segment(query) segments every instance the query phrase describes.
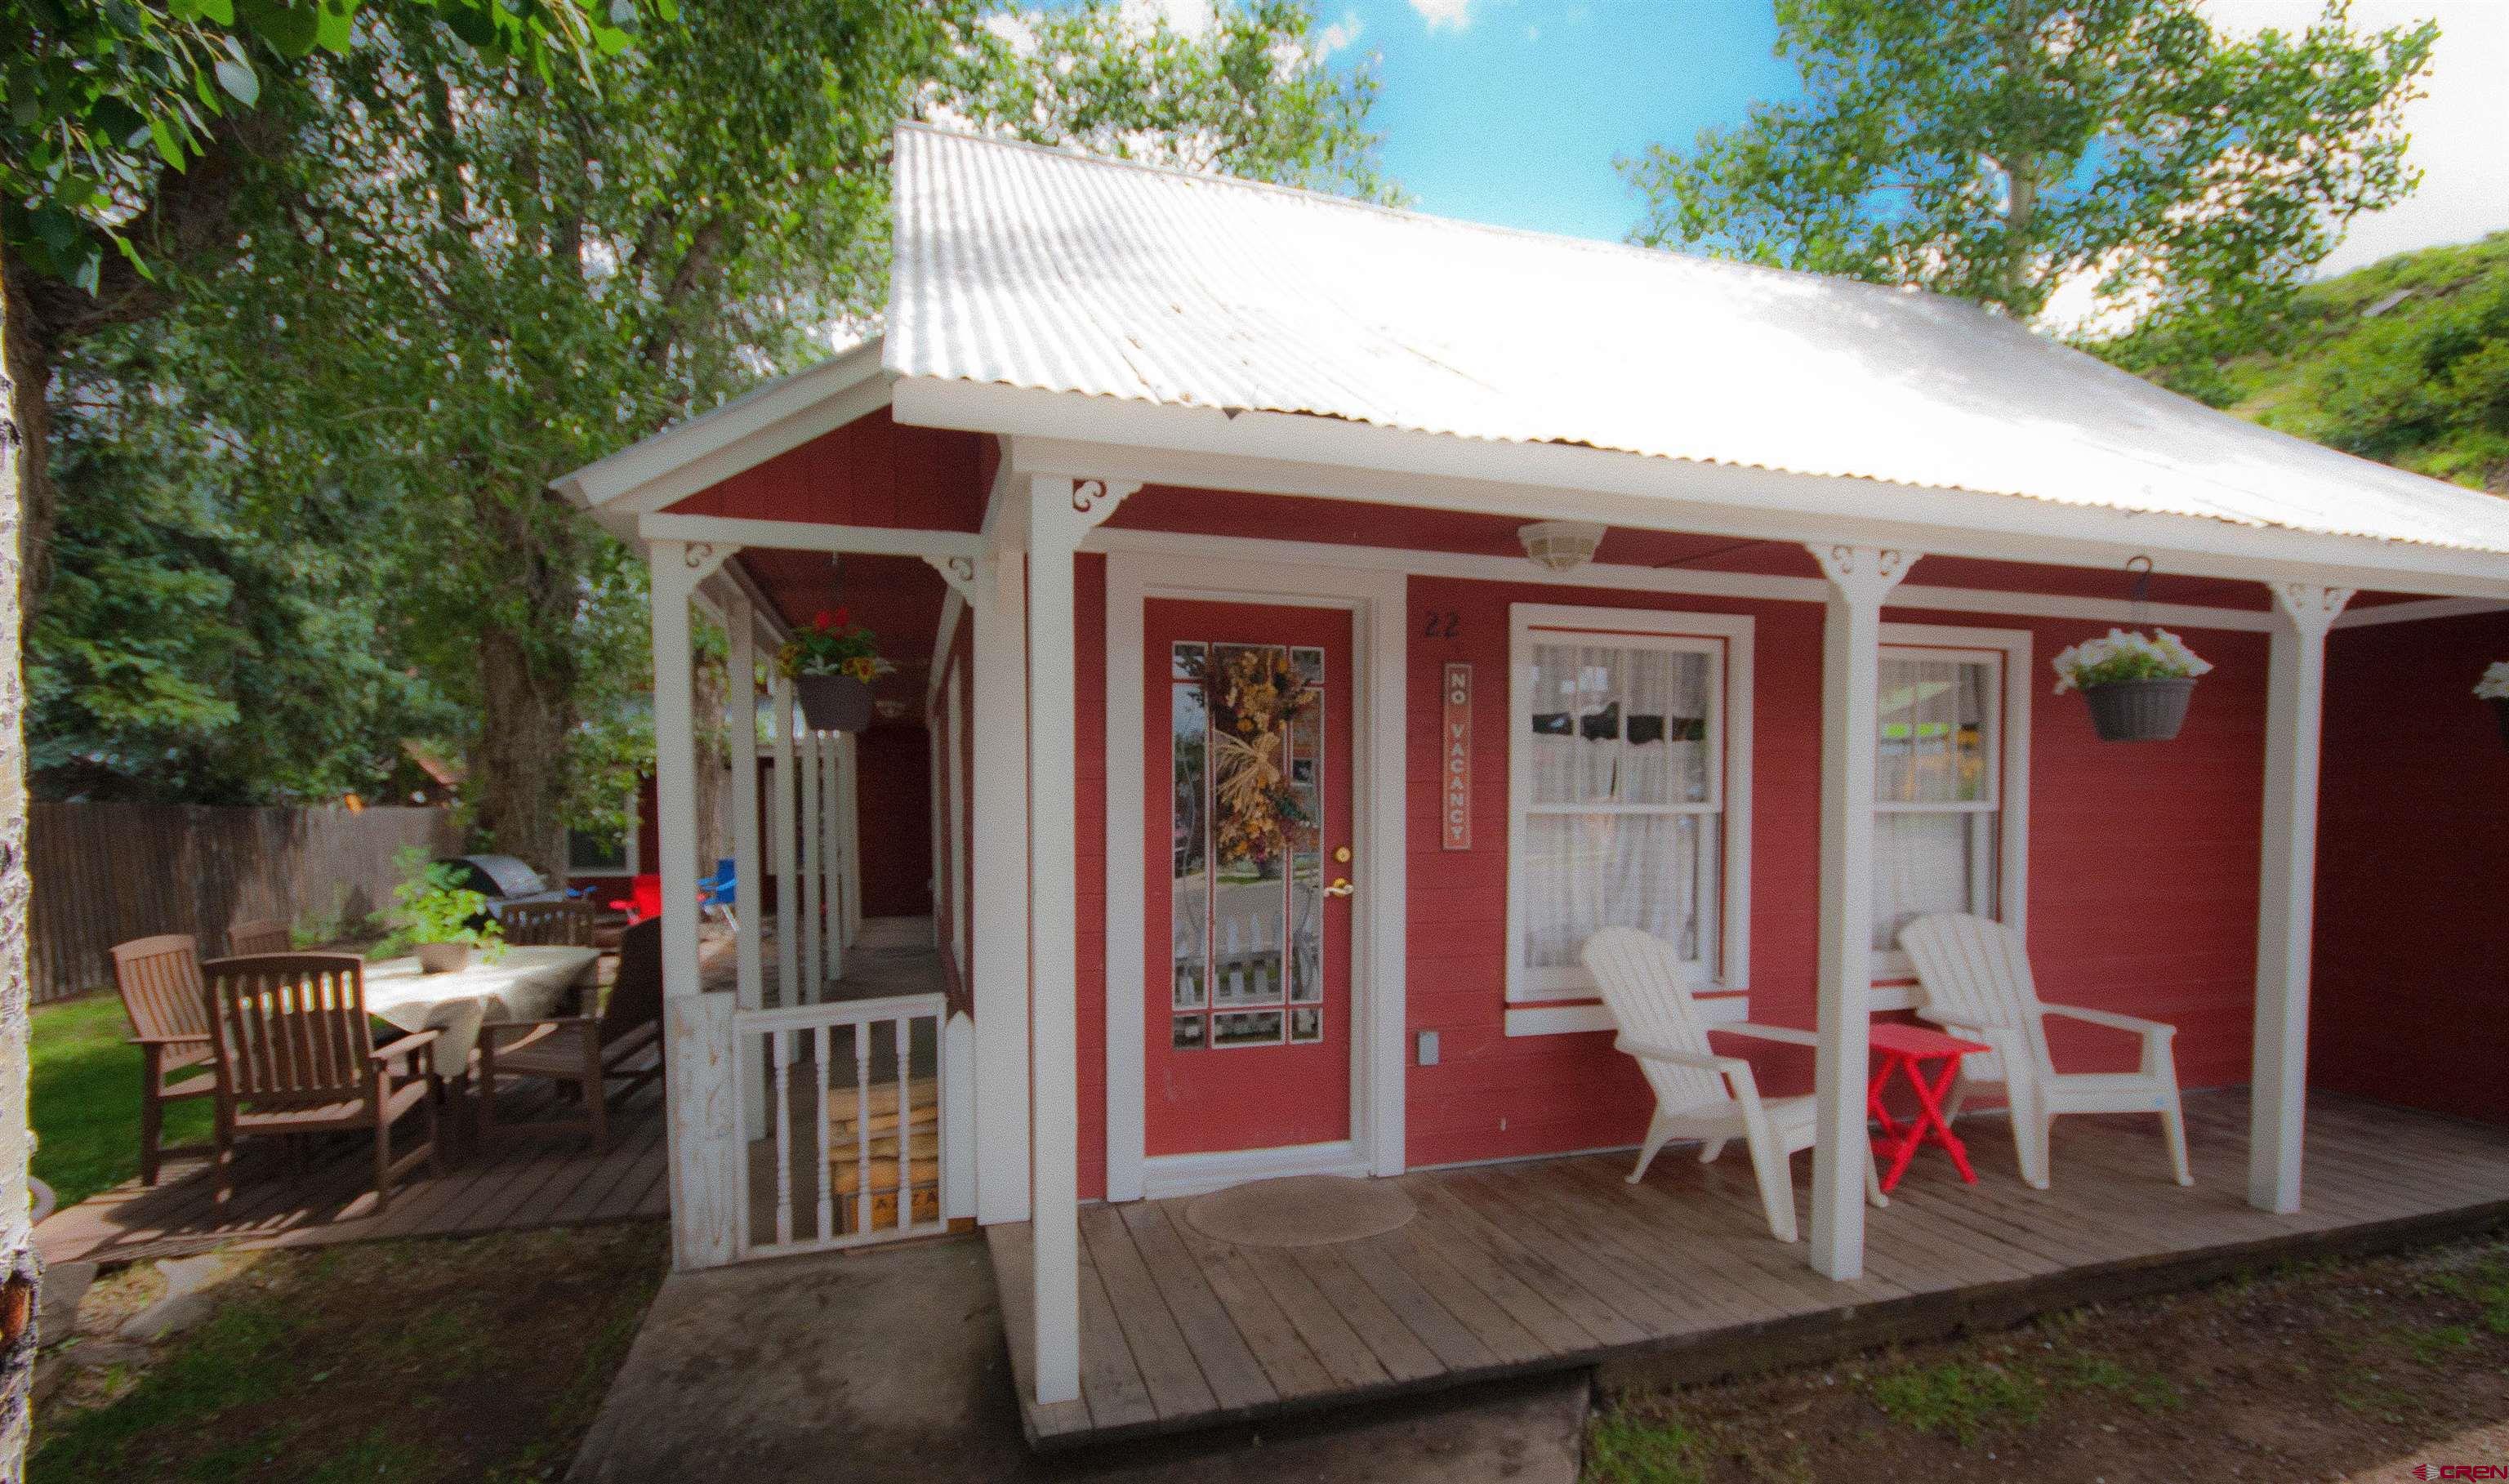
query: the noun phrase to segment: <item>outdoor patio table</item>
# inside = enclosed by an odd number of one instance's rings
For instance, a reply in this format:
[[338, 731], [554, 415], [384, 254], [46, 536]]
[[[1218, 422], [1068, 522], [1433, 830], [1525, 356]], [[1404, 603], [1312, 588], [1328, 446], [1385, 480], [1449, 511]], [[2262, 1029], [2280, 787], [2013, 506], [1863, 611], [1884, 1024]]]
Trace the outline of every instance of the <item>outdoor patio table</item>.
[[[1874, 1139], [1876, 1161], [1882, 1168], [1879, 1183], [1886, 1193], [1895, 1187], [1920, 1145], [1930, 1142], [1944, 1149], [1966, 1183], [1976, 1182], [1964, 1146], [1941, 1115], [1941, 1101], [1949, 1091], [1964, 1057], [1993, 1048], [1925, 1027], [1882, 1021], [1870, 1026], [1869, 1043], [1878, 1062], [1868, 1082], [1868, 1112], [1884, 1132]], [[1913, 1090], [1919, 1106], [1915, 1117], [1903, 1125], [1887, 1110], [1883, 1094], [1894, 1072], [1901, 1074]], [[1941, 1069], [1929, 1080], [1925, 1063], [1940, 1060]]]
[[483, 1021], [536, 1019], [552, 1016], [570, 986], [591, 983], [598, 953], [588, 946], [509, 946], [494, 963], [476, 949], [466, 968], [442, 974], [423, 975], [414, 956], [370, 962], [363, 971], [367, 1012], [403, 1030], [442, 1029], [432, 1055], [437, 1074], [450, 1078], [466, 1072]]

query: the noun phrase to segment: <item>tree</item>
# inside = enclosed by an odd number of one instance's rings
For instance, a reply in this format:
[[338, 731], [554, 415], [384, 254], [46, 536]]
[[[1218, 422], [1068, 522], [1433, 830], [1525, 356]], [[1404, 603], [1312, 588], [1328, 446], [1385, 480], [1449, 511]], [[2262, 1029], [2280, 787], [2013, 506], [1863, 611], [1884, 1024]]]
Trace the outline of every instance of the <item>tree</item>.
[[[50, 524], [49, 394], [60, 348], [96, 326], [163, 312], [150, 258], [208, 251], [222, 236], [229, 210], [228, 167], [248, 144], [279, 150], [285, 139], [255, 129], [262, 67], [351, 46], [357, 0], [33, 0], [0, 9], [0, 1484], [22, 1478], [36, 1332], [33, 1319], [39, 1274], [26, 1219], [27, 1061], [24, 689], [20, 676], [22, 620], [42, 589]], [[548, 66], [556, 56], [614, 51], [625, 40], [609, 17], [635, 14], [634, 3], [595, 10], [592, 0], [435, 0], [476, 46]]]
[[1805, 97], [1754, 107], [1743, 125], [1703, 130], [1686, 154], [1658, 145], [1620, 167], [1647, 203], [1637, 241], [1883, 282], [1907, 283], [1990, 304], [2023, 320], [2039, 317], [2059, 286], [2087, 281], [2102, 315], [2134, 322], [2150, 347], [2191, 355], [2216, 332], [2275, 312], [2356, 214], [2395, 202], [2415, 185], [2402, 120], [2437, 35], [2430, 24], [2356, 36], [2347, 26], [2347, 0], [2330, 0], [2319, 20], [2298, 35], [2268, 29], [2242, 41], [2215, 32], [2195, 0], [1945, 0], [1920, 7], [1880, 0], [1779, 0], [1779, 51], [1797, 61]]
[[[883, 0], [763, 0], [690, 7], [683, 26], [653, 36], [590, 87], [563, 73], [541, 79], [466, 54], [432, 27], [393, 24], [391, 42], [330, 64], [331, 87], [292, 125], [300, 145], [246, 178], [244, 253], [185, 290], [181, 336], [154, 335], [149, 387], [180, 382], [187, 413], [251, 450], [258, 499], [278, 524], [377, 499], [400, 513], [373, 541], [379, 651], [413, 667], [462, 714], [473, 825], [499, 848], [562, 871], [568, 826], [592, 826], [621, 810], [647, 662], [641, 563], [546, 490], [548, 480], [779, 371], [826, 354], [835, 326], [872, 324], [886, 268], [887, 138], [892, 121], [919, 110], [1067, 139], [1119, 121], [1137, 151], [1189, 142], [1196, 161], [1265, 176], [1376, 182], [1372, 139], [1356, 130], [1369, 90], [1364, 73], [1330, 70], [1305, 42], [1313, 18], [1297, 5], [1226, 12], [1207, 35], [1120, 21], [1112, 3], [1055, 17], [983, 19], [978, 5], [902, 7]], [[181, 372], [164, 360], [175, 341], [200, 359]]]

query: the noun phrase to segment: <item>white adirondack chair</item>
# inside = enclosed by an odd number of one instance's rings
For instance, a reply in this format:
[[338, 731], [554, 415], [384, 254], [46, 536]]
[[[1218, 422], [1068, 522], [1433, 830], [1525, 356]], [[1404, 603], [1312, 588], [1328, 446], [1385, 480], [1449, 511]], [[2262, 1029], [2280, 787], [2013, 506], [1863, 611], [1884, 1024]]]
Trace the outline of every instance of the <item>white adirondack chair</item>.
[[[1712, 1053], [1707, 1034], [1710, 1027], [1680, 982], [1680, 962], [1672, 946], [1638, 929], [1610, 926], [1588, 939], [1581, 955], [1619, 1029], [1615, 1048], [1637, 1058], [1658, 1102], [1629, 1183], [1638, 1183], [1662, 1146], [1674, 1137], [1700, 1138], [1702, 1163], [1712, 1162], [1737, 1135], [1747, 1144], [1772, 1234], [1782, 1243], [1798, 1239], [1789, 1156], [1815, 1142], [1816, 1101], [1812, 1095], [1762, 1098], [1748, 1061]], [[1718, 1031], [1790, 1044], [1817, 1045], [1812, 1031], [1738, 1022], [1714, 1025]], [[1872, 1166], [1870, 1142], [1862, 1146], [1868, 1198], [1877, 1206], [1887, 1206]]]
[[[1952, 1032], [1989, 1045], [1995, 1052], [1966, 1057], [1944, 1110], [1946, 1122], [1956, 1116], [1967, 1093], [1977, 1085], [2001, 1083], [2006, 1091], [2022, 1174], [2031, 1187], [2049, 1187], [2048, 1129], [2054, 1117], [2070, 1113], [2153, 1112], [2160, 1115], [2174, 1176], [2181, 1186], [2192, 1184], [2186, 1147], [2182, 1107], [2172, 1054], [2173, 1025], [2111, 1012], [2040, 1003], [2021, 933], [2003, 923], [1969, 914], [1939, 914], [1921, 917], [1902, 930], [1898, 941], [1919, 971], [1924, 1002], [1916, 1013]], [[2060, 1073], [2052, 1063], [2041, 1020], [2048, 1015], [2140, 1034], [2143, 1044], [2140, 1070], [2120, 1073]]]

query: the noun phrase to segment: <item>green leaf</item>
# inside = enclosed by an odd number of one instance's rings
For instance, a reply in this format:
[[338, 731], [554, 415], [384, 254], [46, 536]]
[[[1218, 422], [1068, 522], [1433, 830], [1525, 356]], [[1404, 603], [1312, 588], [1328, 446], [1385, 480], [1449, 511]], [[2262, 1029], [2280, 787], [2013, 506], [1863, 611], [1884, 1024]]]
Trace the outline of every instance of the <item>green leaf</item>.
[[345, 55], [350, 51], [354, 35], [354, 16], [356, 0], [320, 0], [318, 11], [318, 45], [335, 54]]
[[219, 87], [248, 109], [257, 103], [259, 93], [258, 79], [252, 68], [239, 56], [218, 58], [213, 67]]
[[182, 143], [163, 116], [149, 119], [148, 131], [160, 156], [169, 167], [181, 171], [185, 167], [185, 154]]
[[320, 16], [318, 6], [312, 0], [297, 5], [285, 0], [238, 0], [235, 7], [240, 23], [284, 56], [294, 60], [310, 54], [319, 38]]

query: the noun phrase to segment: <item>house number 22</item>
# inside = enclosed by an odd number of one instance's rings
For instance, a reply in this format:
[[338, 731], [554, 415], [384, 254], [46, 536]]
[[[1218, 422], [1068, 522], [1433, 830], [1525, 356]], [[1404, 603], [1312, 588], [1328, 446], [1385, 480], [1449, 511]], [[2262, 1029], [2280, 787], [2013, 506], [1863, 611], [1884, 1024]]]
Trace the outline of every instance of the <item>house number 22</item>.
[[1423, 637], [1434, 639], [1454, 639], [1459, 631], [1459, 616], [1456, 611], [1433, 611], [1427, 612]]

